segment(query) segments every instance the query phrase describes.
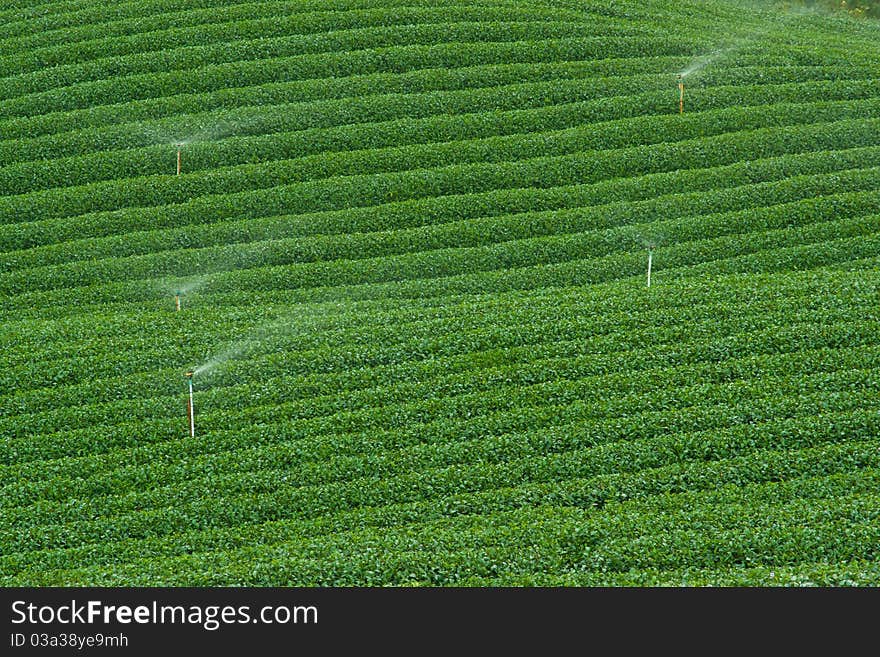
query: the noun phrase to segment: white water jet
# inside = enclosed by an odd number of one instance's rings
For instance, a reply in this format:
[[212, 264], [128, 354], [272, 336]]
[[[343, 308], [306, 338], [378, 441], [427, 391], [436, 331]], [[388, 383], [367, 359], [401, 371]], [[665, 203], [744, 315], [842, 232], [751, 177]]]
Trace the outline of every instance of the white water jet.
[[785, 28], [793, 20], [797, 21], [800, 17], [814, 12], [806, 8], [802, 9], [794, 8], [782, 14], [763, 15], [761, 19], [763, 23], [739, 34], [732, 34], [723, 46], [697, 57], [677, 74], [684, 78], [699, 72], [710, 65], [721, 62], [733, 54]]
[[[326, 329], [320, 320], [328, 316], [327, 304], [322, 304], [317, 307], [307, 305], [299, 308], [296, 314], [289, 314], [275, 320], [269, 321], [253, 329], [250, 335], [229, 345], [219, 353], [206, 361], [193, 370], [194, 375], [200, 375], [205, 378], [218, 368], [228, 361], [241, 359], [260, 352], [276, 338], [280, 336], [286, 337], [311, 334]], [[337, 307], [341, 305], [337, 302], [333, 305]]]
[[737, 49], [736, 47], [730, 47], [728, 48], [716, 50], [711, 53], [700, 57], [683, 70], [678, 73], [683, 78], [698, 72], [707, 66], [722, 59]]
[[184, 294], [195, 291], [206, 283], [208, 279], [208, 275], [203, 275], [184, 284], [179, 285], [175, 288], [180, 294]]
[[263, 343], [263, 339], [255, 338], [239, 341], [220, 353], [214, 356], [204, 363], [193, 370], [193, 375], [207, 375], [221, 365], [226, 362], [234, 359], [249, 352], [252, 348], [257, 347]]

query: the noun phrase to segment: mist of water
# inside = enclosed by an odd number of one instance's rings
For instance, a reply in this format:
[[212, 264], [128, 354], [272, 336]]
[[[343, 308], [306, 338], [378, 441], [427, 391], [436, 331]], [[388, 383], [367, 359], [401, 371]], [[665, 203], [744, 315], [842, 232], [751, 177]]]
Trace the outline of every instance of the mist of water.
[[665, 242], [665, 236], [661, 233], [637, 233], [632, 237], [640, 246], [648, 250], [652, 250], [657, 248]]
[[182, 294], [186, 294], [195, 291], [204, 285], [209, 281], [210, 274], [204, 274], [194, 278], [190, 279], [186, 282], [175, 286], [175, 292]]
[[242, 360], [263, 352], [279, 339], [314, 334], [318, 331], [326, 330], [326, 325], [321, 325], [324, 320], [337, 318], [339, 309], [347, 307], [347, 303], [337, 301], [330, 304], [324, 303], [315, 305], [305, 304], [297, 308], [296, 314], [291, 313], [272, 321], [267, 322], [253, 329], [247, 337], [232, 342], [216, 354], [194, 369], [194, 377], [199, 376], [202, 382], [209, 379], [211, 374], [230, 361]]
[[167, 280], [157, 281], [153, 287], [156, 292], [161, 295], [184, 295], [195, 291], [210, 281], [210, 274], [204, 274], [202, 275], [176, 280]]
[[226, 362], [248, 354], [256, 350], [264, 343], [259, 337], [253, 337], [235, 343], [197, 367], [193, 370], [194, 376], [204, 377]]
[[684, 78], [696, 74], [711, 65], [717, 65], [738, 52], [766, 38], [772, 33], [785, 28], [791, 20], [796, 20], [808, 12], [799, 11], [788, 11], [790, 12], [771, 14], [764, 12], [761, 25], [739, 35], [735, 35], [722, 46], [708, 53], [698, 56], [677, 74]]
[[193, 143], [216, 141], [235, 134], [246, 126], [235, 121], [223, 120], [219, 120], [188, 131], [185, 135], [170, 139], [173, 146], [184, 147]]
[[242, 269], [247, 267], [263, 258], [266, 250], [265, 245], [259, 243], [255, 245], [249, 244], [231, 245], [234, 247], [224, 256], [222, 252], [211, 265], [204, 267], [201, 273], [178, 279], [167, 280], [161, 284], [160, 291], [165, 294], [186, 294], [195, 292], [212, 281], [213, 277], [217, 274], [237, 269]]
[[134, 130], [140, 135], [138, 141], [142, 146], [153, 145], [164, 145], [179, 149], [195, 144], [216, 141], [240, 134], [252, 134], [261, 132], [266, 121], [263, 116], [246, 114], [241, 116], [228, 115], [221, 117], [216, 115], [197, 117], [172, 123], [168, 121], [150, 124], [140, 124]]
[[708, 65], [718, 62], [733, 53], [738, 48], [734, 47], [723, 48], [716, 50], [695, 60], [687, 67], [678, 74], [684, 78], [700, 71]]

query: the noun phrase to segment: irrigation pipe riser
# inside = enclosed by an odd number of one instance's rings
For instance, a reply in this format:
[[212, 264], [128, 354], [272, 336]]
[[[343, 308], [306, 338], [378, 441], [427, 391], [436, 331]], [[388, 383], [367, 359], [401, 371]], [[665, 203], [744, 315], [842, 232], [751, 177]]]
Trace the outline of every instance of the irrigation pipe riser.
[[680, 100], [679, 104], [680, 114], [683, 114], [684, 100], [684, 90], [683, 75], [679, 74], [678, 77], [678, 84], [680, 95]]
[[651, 281], [652, 259], [653, 249], [648, 249], [647, 276], [647, 287], [651, 287]]
[[177, 149], [177, 163], [176, 172], [178, 176], [181, 174], [181, 149]]
[[195, 435], [194, 420], [193, 387], [192, 376], [193, 378], [193, 372], [187, 372], [186, 376], [188, 384], [188, 390], [189, 394], [188, 399], [188, 415], [190, 430], [190, 435], [193, 439]]

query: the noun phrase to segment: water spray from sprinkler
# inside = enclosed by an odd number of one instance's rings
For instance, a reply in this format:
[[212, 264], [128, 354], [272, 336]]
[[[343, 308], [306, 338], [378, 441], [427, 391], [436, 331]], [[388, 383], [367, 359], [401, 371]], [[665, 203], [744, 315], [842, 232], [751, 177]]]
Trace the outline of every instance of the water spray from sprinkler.
[[194, 374], [193, 370], [185, 373], [185, 376], [187, 380], [189, 393], [187, 406], [190, 431], [190, 435], [193, 439], [195, 437], [194, 416], [193, 391], [193, 386], [192, 379]]

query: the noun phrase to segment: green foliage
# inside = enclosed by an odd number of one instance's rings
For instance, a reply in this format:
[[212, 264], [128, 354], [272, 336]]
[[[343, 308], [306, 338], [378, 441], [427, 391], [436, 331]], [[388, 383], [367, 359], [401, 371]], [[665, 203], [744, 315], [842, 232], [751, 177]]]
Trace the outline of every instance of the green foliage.
[[[880, 127], [876, 61], [880, 30], [873, 22], [744, 8], [733, 2], [467, 3], [456, 0], [314, 0], [233, 5], [217, 0], [135, 0], [110, 5], [78, 0], [0, 8], [0, 531], [0, 585], [876, 585], [880, 580], [880, 413], [880, 295]], [[202, 365], [195, 376], [195, 438], [188, 435], [184, 373]], [[675, 74], [696, 63], [706, 65], [685, 80], [685, 113], [680, 115]], [[654, 270], [650, 290], [644, 281], [648, 244]], [[183, 175], [174, 176], [179, 141]]]
[[873, 18], [880, 18], [880, 2], [877, 0], [797, 0], [799, 1], [788, 3], [797, 6], [801, 6], [809, 8], [822, 8], [847, 12], [851, 15], [858, 17]]

